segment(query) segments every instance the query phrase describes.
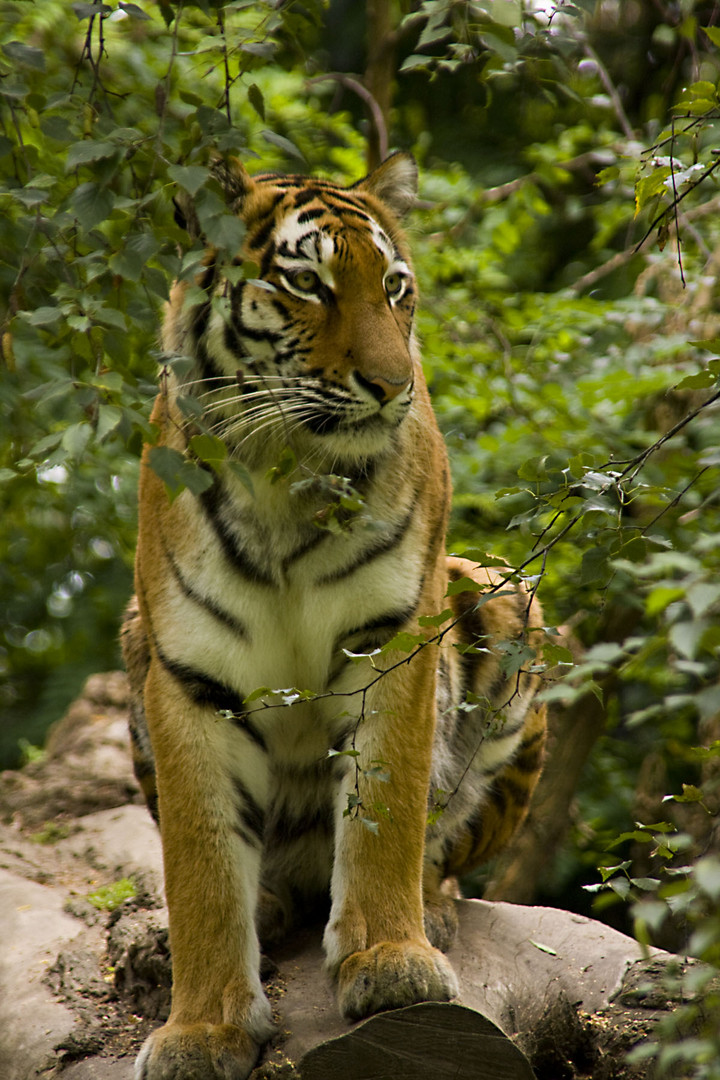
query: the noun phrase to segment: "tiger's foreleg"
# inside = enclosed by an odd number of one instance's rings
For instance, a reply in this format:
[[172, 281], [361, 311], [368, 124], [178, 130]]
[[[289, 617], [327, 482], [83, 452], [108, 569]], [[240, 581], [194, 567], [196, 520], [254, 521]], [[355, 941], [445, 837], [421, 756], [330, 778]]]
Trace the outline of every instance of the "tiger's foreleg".
[[[431, 646], [407, 664], [385, 675], [365, 697], [365, 707], [356, 728], [355, 748], [358, 753], [341, 787], [336, 814], [335, 858], [332, 881], [332, 908], [324, 939], [328, 968], [337, 977], [340, 1009], [347, 1018], [357, 1019], [377, 1011], [427, 1000], [448, 1000], [458, 994], [455, 974], [445, 957], [428, 943], [423, 926], [422, 876], [424, 834], [427, 814], [427, 792], [432, 744], [435, 659]], [[386, 780], [378, 779], [377, 772], [390, 774]]]
[[243, 744], [244, 734], [210, 708], [191, 701], [183, 686], [154, 659], [145, 686], [145, 706], [155, 754], [173, 969], [172, 1009], [167, 1023], [148, 1038], [135, 1065], [137, 1080], [166, 1080], [192, 1076], [194, 1080], [245, 1080], [255, 1064], [260, 1046], [272, 1033], [271, 1011], [259, 980], [259, 949], [254, 923], [261, 855], [263, 790], [267, 783], [262, 751], [242, 773], [253, 778], [253, 791], [238, 779], [233, 764], [254, 751]]

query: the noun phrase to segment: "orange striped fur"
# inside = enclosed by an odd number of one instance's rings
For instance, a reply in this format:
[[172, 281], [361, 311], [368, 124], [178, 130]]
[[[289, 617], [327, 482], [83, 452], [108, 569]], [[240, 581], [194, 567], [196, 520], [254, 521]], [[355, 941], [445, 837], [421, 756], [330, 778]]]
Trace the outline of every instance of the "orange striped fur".
[[[138, 1080], [188, 1076], [246, 1078], [273, 1026], [258, 974], [260, 938], [272, 943], [330, 893], [324, 949], [347, 1018], [427, 999], [445, 1000], [457, 995], [457, 979], [442, 952], [451, 942], [455, 914], [444, 883], [504, 846], [522, 818], [540, 767], [545, 713], [533, 705], [537, 674], [503, 675], [502, 641], [536, 641], [541, 612], [523, 589], [504, 585], [500, 575], [443, 554], [451, 487], [446, 452], [432, 412], [413, 329], [417, 293], [408, 244], [397, 221], [415, 199], [416, 167], [410, 155], [398, 154], [351, 189], [307, 177], [249, 176], [238, 163], [217, 163], [214, 172], [247, 230], [244, 258], [257, 265], [254, 280], [226, 274], [210, 249], [192, 295], [188, 281], [174, 286], [165, 319], [162, 345], [169, 365], [153, 413], [160, 445], [195, 463], [192, 436], [209, 433], [227, 448], [225, 460], [199, 465], [206, 490], [170, 499], [146, 449], [141, 476], [135, 600], [129, 609], [122, 638], [134, 698], [131, 726], [135, 767], [162, 834], [174, 977], [172, 1011], [168, 1022], [148, 1039], [137, 1062]], [[500, 595], [464, 591], [452, 599], [454, 615], [439, 633], [421, 620], [446, 608], [448, 583], [466, 575]], [[413, 653], [382, 648], [400, 632], [423, 635], [427, 643]], [[445, 810], [426, 824], [437, 801]]]

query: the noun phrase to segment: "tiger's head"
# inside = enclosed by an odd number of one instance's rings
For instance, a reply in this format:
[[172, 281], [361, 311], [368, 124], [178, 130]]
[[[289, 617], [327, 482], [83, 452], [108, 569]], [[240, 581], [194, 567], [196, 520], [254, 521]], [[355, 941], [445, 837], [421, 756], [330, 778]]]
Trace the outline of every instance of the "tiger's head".
[[217, 270], [211, 251], [198, 281], [208, 300], [195, 306], [186, 302], [187, 282], [174, 286], [165, 322], [163, 342], [165, 353], [193, 357], [194, 369], [179, 388], [202, 404], [205, 425], [246, 460], [289, 444], [299, 455], [319, 454], [335, 461], [367, 458], [382, 451], [412, 408], [415, 382], [421, 377], [413, 330], [416, 290], [409, 252], [397, 220], [414, 202], [418, 172], [413, 157], [399, 152], [350, 189], [309, 177], [263, 174], [251, 177], [238, 161], [217, 163], [212, 170], [223, 186], [229, 205], [246, 223], [246, 241], [237, 263], [249, 261], [259, 267], [256, 278], [232, 283]]

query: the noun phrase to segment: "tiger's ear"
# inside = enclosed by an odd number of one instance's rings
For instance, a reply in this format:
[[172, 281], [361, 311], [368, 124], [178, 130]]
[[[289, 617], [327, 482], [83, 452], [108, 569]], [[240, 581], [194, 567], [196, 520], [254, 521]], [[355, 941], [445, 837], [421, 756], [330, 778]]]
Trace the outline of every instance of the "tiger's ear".
[[211, 176], [220, 184], [230, 208], [237, 212], [240, 208], [249, 191], [253, 185], [253, 181], [240, 160], [234, 157], [214, 157], [209, 164]]
[[[225, 159], [215, 155], [208, 163], [210, 177], [218, 182], [224, 194], [228, 206], [234, 213], [238, 213], [253, 183], [251, 178], [240, 161], [235, 158]], [[188, 192], [179, 189], [173, 198], [175, 222], [189, 233], [193, 241], [202, 237], [203, 231], [199, 222], [194, 199]]]
[[353, 185], [354, 189], [368, 192], [382, 201], [399, 217], [404, 216], [415, 204], [418, 187], [418, 168], [413, 156], [406, 152], [395, 152], [364, 179]]

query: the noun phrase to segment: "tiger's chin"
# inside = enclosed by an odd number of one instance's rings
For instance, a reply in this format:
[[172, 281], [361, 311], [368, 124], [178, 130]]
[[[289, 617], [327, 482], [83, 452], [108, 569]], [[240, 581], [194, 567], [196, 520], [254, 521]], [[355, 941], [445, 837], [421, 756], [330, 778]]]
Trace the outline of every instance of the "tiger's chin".
[[405, 418], [404, 415], [392, 420], [379, 413], [357, 421], [345, 421], [335, 425], [331, 428], [315, 428], [312, 432], [313, 448], [325, 453], [334, 461], [356, 462], [370, 459], [383, 455], [393, 444], [397, 432]]

